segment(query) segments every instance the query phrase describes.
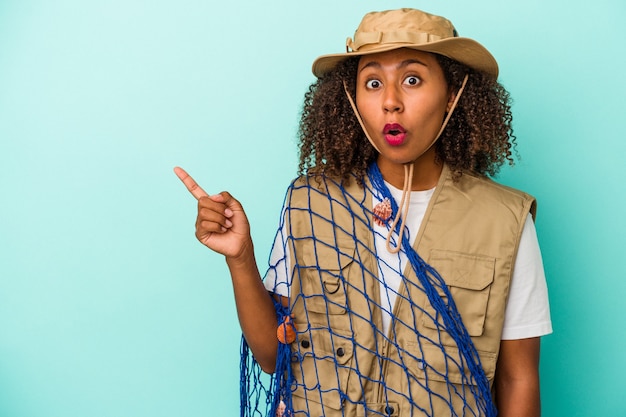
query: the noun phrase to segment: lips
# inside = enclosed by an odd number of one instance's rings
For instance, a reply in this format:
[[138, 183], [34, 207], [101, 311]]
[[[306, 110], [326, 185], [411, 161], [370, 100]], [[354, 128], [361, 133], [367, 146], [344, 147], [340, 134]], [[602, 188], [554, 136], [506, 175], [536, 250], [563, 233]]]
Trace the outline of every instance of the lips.
[[392, 146], [397, 146], [401, 145], [404, 141], [406, 136], [406, 132], [404, 128], [399, 124], [395, 123], [385, 124], [383, 131], [384, 137], [388, 144]]

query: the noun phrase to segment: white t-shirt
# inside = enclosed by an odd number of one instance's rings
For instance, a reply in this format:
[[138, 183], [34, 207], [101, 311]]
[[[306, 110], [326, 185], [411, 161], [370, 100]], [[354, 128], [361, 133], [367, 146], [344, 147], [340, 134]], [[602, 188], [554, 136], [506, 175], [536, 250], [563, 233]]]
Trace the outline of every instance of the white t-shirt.
[[[502, 340], [512, 340], [543, 336], [552, 332], [547, 288], [541, 255], [532, 216], [528, 216], [523, 229], [512, 278], [508, 301], [506, 307]], [[381, 286], [381, 302], [384, 332], [388, 333], [393, 307], [402, 279], [396, 271], [404, 271], [408, 261], [403, 251], [396, 254], [390, 254], [386, 248], [387, 227], [374, 224], [375, 246], [378, 257], [379, 275]], [[265, 288], [288, 298], [291, 276], [285, 230], [281, 228], [277, 234], [270, 256], [270, 266], [265, 277]], [[426, 191], [411, 191], [410, 206], [405, 226], [409, 229], [409, 241], [414, 242], [429, 202], [434, 192], [434, 188]], [[400, 201], [402, 191], [386, 183], [396, 202]], [[375, 197], [373, 203], [377, 204], [380, 200]]]

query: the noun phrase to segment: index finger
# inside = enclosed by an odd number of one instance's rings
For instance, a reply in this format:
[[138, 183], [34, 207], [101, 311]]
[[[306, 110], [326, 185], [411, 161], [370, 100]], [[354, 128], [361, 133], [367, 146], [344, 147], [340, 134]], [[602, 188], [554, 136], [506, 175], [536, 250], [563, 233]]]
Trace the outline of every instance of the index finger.
[[198, 200], [203, 197], [207, 197], [209, 196], [196, 182], [185, 170], [179, 167], [175, 167], [174, 171], [177, 176], [184, 184], [190, 193]]

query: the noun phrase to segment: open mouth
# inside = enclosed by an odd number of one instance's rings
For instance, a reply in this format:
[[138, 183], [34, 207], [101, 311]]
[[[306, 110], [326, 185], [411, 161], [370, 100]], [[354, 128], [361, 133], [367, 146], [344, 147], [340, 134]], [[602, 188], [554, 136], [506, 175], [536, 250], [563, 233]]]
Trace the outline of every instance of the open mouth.
[[395, 123], [385, 125], [383, 132], [385, 139], [389, 145], [396, 146], [401, 145], [404, 141], [406, 135], [406, 131], [401, 125], [396, 123]]
[[385, 135], [389, 134], [395, 136], [400, 134], [405, 133], [405, 129], [399, 124], [395, 123], [391, 124], [386, 124], [383, 132]]

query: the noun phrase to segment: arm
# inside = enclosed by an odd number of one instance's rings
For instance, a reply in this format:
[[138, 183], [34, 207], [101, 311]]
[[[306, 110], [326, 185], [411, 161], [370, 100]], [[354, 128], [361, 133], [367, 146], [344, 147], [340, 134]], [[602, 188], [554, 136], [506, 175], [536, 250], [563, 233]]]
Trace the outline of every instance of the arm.
[[272, 299], [263, 285], [256, 263], [248, 220], [240, 203], [226, 192], [209, 196], [183, 169], [176, 167], [175, 172], [198, 202], [198, 214], [196, 222], [196, 237], [203, 244], [214, 251], [224, 255], [231, 275], [238, 317], [244, 336], [258, 363], [265, 372], [273, 372], [275, 367], [277, 347], [276, 331], [277, 327], [275, 311]]
[[539, 383], [539, 367], [540, 337], [512, 340], [501, 340], [500, 352], [497, 364], [495, 378], [496, 403], [499, 417], [539, 417], [541, 413]]
[[239, 321], [245, 338], [253, 353], [255, 358], [263, 370], [268, 373], [272, 373], [275, 368], [278, 339], [276, 338], [277, 328], [276, 315], [273, 302], [264, 286], [255, 261], [251, 239], [249, 248], [239, 257], [226, 257], [226, 261], [230, 271]]

